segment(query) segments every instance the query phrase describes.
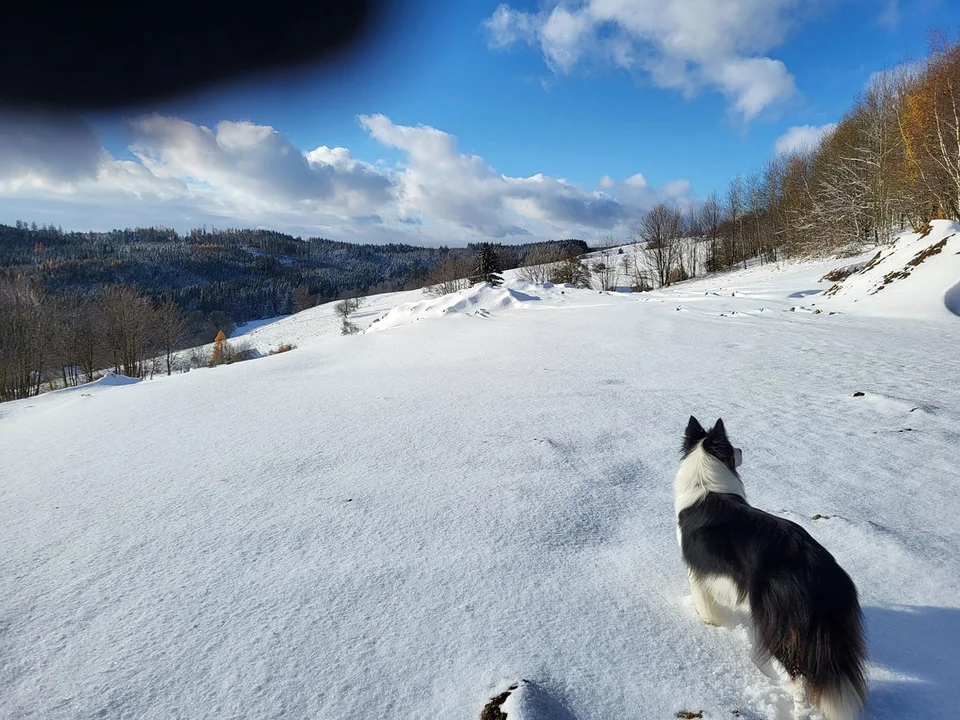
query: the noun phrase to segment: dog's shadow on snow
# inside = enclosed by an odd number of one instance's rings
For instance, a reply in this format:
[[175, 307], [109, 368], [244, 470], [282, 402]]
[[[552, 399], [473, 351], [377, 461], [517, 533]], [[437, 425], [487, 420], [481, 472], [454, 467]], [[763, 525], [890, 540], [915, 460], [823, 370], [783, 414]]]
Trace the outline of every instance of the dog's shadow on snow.
[[871, 668], [871, 681], [868, 694], [866, 719], [874, 720], [891, 720], [905, 718], [955, 717], [960, 703], [960, 636], [960, 609], [919, 606], [900, 606], [892, 608], [865, 607], [864, 611]]

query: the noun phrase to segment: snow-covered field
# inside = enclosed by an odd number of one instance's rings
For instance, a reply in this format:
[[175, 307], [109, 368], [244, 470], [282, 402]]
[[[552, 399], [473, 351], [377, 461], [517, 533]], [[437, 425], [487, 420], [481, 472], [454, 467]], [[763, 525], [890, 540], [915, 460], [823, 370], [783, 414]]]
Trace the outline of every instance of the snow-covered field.
[[[895, 720], [955, 717], [960, 701], [960, 318], [949, 312], [950, 275], [899, 279], [912, 307], [909, 319], [850, 292], [823, 299], [824, 273], [851, 260], [757, 267], [634, 296], [513, 282], [428, 302], [420, 292], [376, 297], [357, 313], [364, 334], [339, 338], [330, 305], [253, 329], [246, 337], [261, 343], [294, 342], [296, 351], [133, 385], [115, 379], [0, 406], [0, 716], [12, 718], [271, 718], [476, 720], [489, 698], [526, 679], [504, 704], [509, 720], [649, 720], [698, 711], [706, 718], [787, 718], [788, 695], [767, 669], [753, 664], [745, 625], [703, 626], [693, 612], [675, 538], [671, 491], [683, 426], [692, 412], [706, 423], [721, 415], [744, 456], [742, 476], [752, 503], [800, 522], [833, 553], [860, 586], [871, 656], [868, 718]], [[960, 249], [952, 238], [927, 267], [940, 267]], [[942, 224], [932, 242], [958, 228]]]

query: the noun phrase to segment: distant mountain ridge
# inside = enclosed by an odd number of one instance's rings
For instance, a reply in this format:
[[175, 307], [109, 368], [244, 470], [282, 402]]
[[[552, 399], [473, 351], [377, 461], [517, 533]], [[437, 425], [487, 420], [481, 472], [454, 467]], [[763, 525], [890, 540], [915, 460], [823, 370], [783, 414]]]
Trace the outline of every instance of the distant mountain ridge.
[[[223, 311], [239, 322], [288, 313], [296, 310], [295, 293], [312, 305], [348, 294], [365, 294], [417, 288], [426, 284], [430, 269], [445, 256], [472, 256], [475, 248], [427, 248], [403, 244], [369, 245], [347, 243], [321, 238], [302, 238], [270, 230], [248, 229], [196, 229], [183, 235], [163, 226], [98, 232], [66, 232], [56, 227], [17, 222], [14, 226], [0, 224], [0, 275], [25, 276], [52, 293], [90, 293], [112, 283], [135, 284], [146, 296], [175, 300], [185, 311]], [[504, 268], [520, 266], [532, 248], [546, 243], [497, 246]], [[560, 240], [553, 243], [587, 250], [587, 244], [580, 240]]]

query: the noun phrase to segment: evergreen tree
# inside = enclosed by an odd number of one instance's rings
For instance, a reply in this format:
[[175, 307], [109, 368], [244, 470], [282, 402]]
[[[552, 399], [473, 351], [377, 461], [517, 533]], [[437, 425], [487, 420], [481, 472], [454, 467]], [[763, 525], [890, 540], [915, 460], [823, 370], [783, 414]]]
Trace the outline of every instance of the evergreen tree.
[[474, 259], [474, 273], [471, 278], [471, 282], [487, 282], [494, 286], [502, 285], [503, 277], [499, 274], [502, 270], [499, 256], [494, 246], [489, 243], [482, 243], [478, 246]]

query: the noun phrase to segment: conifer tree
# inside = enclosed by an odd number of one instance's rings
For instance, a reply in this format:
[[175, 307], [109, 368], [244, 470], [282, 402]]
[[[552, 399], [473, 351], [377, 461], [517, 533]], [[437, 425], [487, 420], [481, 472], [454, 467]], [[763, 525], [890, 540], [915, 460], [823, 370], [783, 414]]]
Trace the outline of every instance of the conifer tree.
[[478, 246], [476, 254], [474, 258], [474, 273], [471, 278], [471, 282], [487, 282], [494, 286], [502, 285], [503, 277], [499, 274], [502, 270], [498, 253], [492, 244], [488, 243], [483, 243]]

